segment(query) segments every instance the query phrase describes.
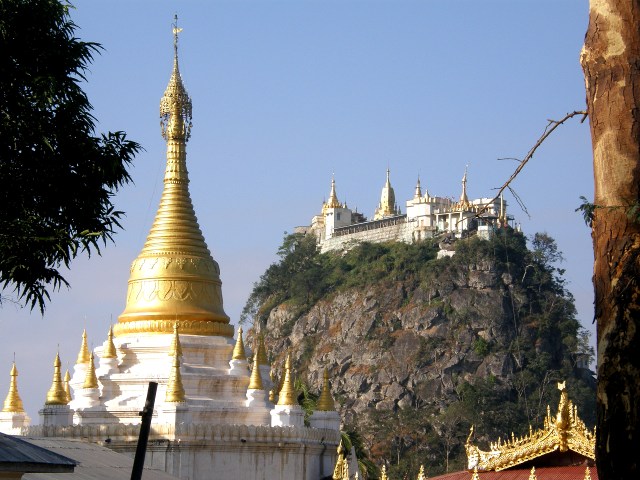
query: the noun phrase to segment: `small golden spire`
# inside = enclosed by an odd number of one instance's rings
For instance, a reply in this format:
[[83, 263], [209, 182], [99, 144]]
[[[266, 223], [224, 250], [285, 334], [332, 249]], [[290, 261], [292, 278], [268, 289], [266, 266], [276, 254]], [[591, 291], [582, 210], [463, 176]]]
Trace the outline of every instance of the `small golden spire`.
[[11, 379], [8, 393], [4, 402], [2, 412], [19, 413], [24, 413], [23, 403], [19, 394], [17, 384], [17, 380], [18, 372], [14, 360], [10, 373]]
[[249, 384], [248, 389], [259, 390], [263, 390], [263, 387], [257, 355], [254, 355], [254, 359], [253, 364], [252, 371]]
[[173, 328], [173, 333], [174, 331], [172, 343], [169, 353], [168, 352], [169, 356], [175, 356], [182, 357], [183, 353], [179, 336], [178, 326], [178, 322], [175, 322]]
[[585, 475], [583, 480], [592, 480], [592, 478], [590, 474], [590, 470], [589, 467], [586, 467], [585, 471]]
[[530, 473], [528, 480], [537, 480], [537, 476], [535, 471], [535, 467], [532, 467]]
[[270, 377], [272, 385], [272, 389], [269, 392], [269, 400], [271, 403], [275, 403], [276, 396], [277, 392], [277, 386], [276, 382], [275, 371], [271, 370], [273, 371], [270, 371]]
[[422, 197], [422, 193], [421, 188], [420, 178], [418, 177], [417, 183], [415, 188], [414, 199], [419, 199]]
[[[95, 366], [94, 361], [94, 354], [90, 354], [89, 366], [87, 370], [82, 388], [86, 389], [89, 388], [98, 388], [98, 382], [96, 374]], [[66, 396], [66, 391], [65, 394]]]
[[117, 358], [117, 354], [114, 342], [113, 341], [113, 329], [111, 325], [108, 334], [107, 344], [103, 352], [102, 358], [108, 359], [109, 358]]
[[381, 471], [381, 476], [380, 480], [389, 480], [388, 478], [386, 469], [386, 465], [383, 465]]
[[284, 379], [283, 384], [278, 396], [278, 405], [286, 406], [287, 405], [298, 405], [297, 396], [295, 391], [293, 387], [293, 383], [291, 378], [290, 355], [287, 355], [285, 364], [285, 368]]
[[81, 349], [80, 350], [77, 357], [76, 364], [88, 364], [90, 356], [88, 347], [86, 329], [83, 329]]
[[186, 401], [185, 391], [183, 386], [180, 368], [180, 363], [179, 356], [174, 353], [172, 367], [169, 380], [167, 387], [165, 401], [172, 403], [181, 403]]
[[67, 402], [67, 403], [71, 401], [72, 397], [70, 389], [70, 383], [71, 377], [68, 370], [66, 370], [64, 378], [64, 390], [66, 394]]
[[340, 203], [338, 200], [336, 192], [335, 183], [335, 179], [332, 175], [331, 188], [329, 198], [325, 205], [327, 209], [328, 208], [340, 208]]
[[242, 336], [243, 332], [242, 326], [238, 327], [237, 340], [233, 351], [232, 358], [234, 360], [246, 360], [246, 354], [243, 340]]
[[386, 176], [386, 181], [381, 193], [380, 202], [374, 213], [374, 220], [378, 220], [388, 216], [392, 216], [399, 213], [395, 199], [395, 194], [390, 182], [390, 169], [387, 167]]
[[267, 357], [265, 344], [264, 341], [264, 335], [260, 332], [259, 338], [259, 342], [257, 351], [258, 363], [260, 365], [265, 365], [269, 366], [270, 365]]
[[425, 472], [424, 465], [421, 465], [417, 479], [418, 480], [427, 480], [427, 478]]
[[341, 439], [339, 444], [337, 448], [337, 452], [338, 456], [332, 477], [332, 480], [343, 480], [343, 472], [346, 461], [345, 461], [343, 444]]
[[465, 170], [464, 175], [462, 179], [462, 190], [459, 205], [460, 209], [469, 207], [469, 202], [467, 194], [467, 170], [468, 166], [465, 166]]
[[328, 370], [325, 367], [323, 377], [323, 387], [317, 402], [316, 409], [318, 411], [335, 411], [335, 404], [333, 399], [331, 395]]
[[61, 377], [61, 369], [60, 371], [61, 363], [58, 352], [54, 361], [54, 371], [52, 384], [47, 394], [45, 404], [48, 405], [67, 405], [67, 395], [64, 389]]

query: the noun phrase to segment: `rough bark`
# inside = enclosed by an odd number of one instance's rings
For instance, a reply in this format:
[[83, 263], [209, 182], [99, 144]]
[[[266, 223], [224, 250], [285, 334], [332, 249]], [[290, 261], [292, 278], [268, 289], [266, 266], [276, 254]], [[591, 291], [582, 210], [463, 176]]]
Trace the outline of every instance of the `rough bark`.
[[599, 478], [603, 480], [640, 478], [638, 463], [640, 448], [640, 287], [640, 210], [639, 206], [640, 172], [640, 0], [591, 0], [588, 29], [581, 58], [585, 78], [594, 160], [595, 206], [593, 222], [595, 313], [597, 325], [598, 375], [597, 402], [597, 437], [596, 454]]

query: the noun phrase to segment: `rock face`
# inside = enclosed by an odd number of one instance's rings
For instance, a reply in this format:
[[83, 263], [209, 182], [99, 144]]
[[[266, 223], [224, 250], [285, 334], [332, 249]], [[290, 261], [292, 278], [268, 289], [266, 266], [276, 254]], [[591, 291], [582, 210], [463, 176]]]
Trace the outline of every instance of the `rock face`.
[[[527, 431], [529, 423], [537, 426], [546, 412], [546, 405], [558, 401], [554, 382], [568, 376], [569, 383], [579, 384], [586, 399], [594, 393], [594, 383], [589, 371], [577, 368], [580, 349], [577, 339], [580, 329], [571, 298], [562, 287], [562, 283], [549, 265], [534, 264], [530, 253], [521, 245], [519, 259], [514, 251], [507, 250], [507, 259], [488, 242], [477, 240], [450, 258], [431, 259], [420, 273], [399, 279], [392, 276], [364, 285], [332, 291], [305, 307], [288, 300], [273, 307], [263, 319], [268, 349], [276, 371], [281, 371], [285, 355], [290, 352], [299, 378], [306, 382], [311, 391], [319, 392], [324, 368], [328, 369], [332, 383], [332, 392], [346, 428], [355, 428], [364, 437], [373, 456], [401, 459], [411, 454], [436, 460], [444, 467], [443, 456], [463, 456], [463, 446], [470, 424], [481, 425], [487, 436], [496, 436]], [[426, 446], [420, 442], [440, 444], [448, 434], [447, 447]], [[594, 417], [594, 412], [581, 410], [586, 422]], [[424, 429], [423, 437], [411, 436], [414, 429]], [[406, 435], [397, 433], [406, 426]], [[390, 421], [396, 431], [389, 431]]]

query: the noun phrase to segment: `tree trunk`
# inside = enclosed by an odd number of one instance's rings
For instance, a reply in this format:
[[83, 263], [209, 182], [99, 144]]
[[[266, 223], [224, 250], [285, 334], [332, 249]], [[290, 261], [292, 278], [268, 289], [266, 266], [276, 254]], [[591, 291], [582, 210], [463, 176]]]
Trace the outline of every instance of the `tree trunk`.
[[595, 206], [593, 222], [595, 313], [597, 324], [597, 353], [598, 371], [596, 460], [600, 480], [640, 479], [638, 464], [640, 456], [640, 288], [640, 195], [640, 0], [590, 0], [589, 24], [581, 59], [585, 79], [594, 158]]

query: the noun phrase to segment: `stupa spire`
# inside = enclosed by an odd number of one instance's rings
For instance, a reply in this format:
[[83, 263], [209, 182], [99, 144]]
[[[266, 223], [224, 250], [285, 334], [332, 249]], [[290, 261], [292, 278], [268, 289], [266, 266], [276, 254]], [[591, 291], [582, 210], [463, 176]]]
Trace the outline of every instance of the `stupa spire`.
[[77, 357], [76, 364], [88, 364], [90, 356], [87, 339], [86, 329], [83, 329], [82, 340], [81, 347]]
[[419, 199], [422, 197], [422, 193], [421, 188], [420, 178], [418, 177], [416, 186], [415, 188], [414, 199]]
[[54, 371], [52, 384], [47, 394], [45, 404], [48, 405], [65, 405], [68, 403], [67, 399], [67, 395], [64, 389], [61, 376], [61, 363], [59, 353], [57, 353], [54, 362]]
[[263, 390], [263, 385], [258, 360], [258, 356], [254, 354], [253, 365], [249, 384], [248, 389], [259, 390]]
[[171, 347], [169, 352], [169, 356], [175, 356], [182, 357], [183, 353], [179, 336], [179, 328], [176, 322], [173, 329], [173, 338]]
[[335, 178], [332, 174], [331, 187], [331, 189], [328, 201], [326, 203], [327, 208], [340, 208], [340, 204], [337, 197], [335, 183]]
[[[83, 385], [83, 388], [87, 389], [88, 388], [98, 388], [98, 383], [95, 366], [94, 359], [94, 354], [90, 354], [89, 366], [86, 373]], [[66, 390], [65, 395], [66, 397]], [[64, 390], [64, 385], [63, 388]]]
[[264, 341], [264, 336], [261, 332], [259, 335], [257, 352], [255, 355], [257, 356], [259, 365], [264, 365], [268, 366], [270, 365], [267, 357], [265, 344]]
[[235, 344], [232, 356], [232, 360], [246, 360], [246, 354], [243, 340], [242, 336], [243, 334], [243, 330], [241, 326], [239, 326], [237, 334], [237, 340]]
[[114, 327], [110, 326], [107, 342], [102, 354], [102, 358], [117, 358], [117, 354], [114, 342], [113, 341], [113, 328]]
[[10, 377], [11, 375], [9, 390], [3, 405], [2, 412], [17, 413], [24, 413], [24, 406], [18, 391], [17, 382], [18, 371], [16, 367], [15, 361], [14, 360], [10, 373]]
[[375, 211], [374, 220], [378, 220], [390, 216], [398, 214], [398, 210], [396, 205], [395, 194], [390, 182], [390, 169], [387, 167], [386, 174], [386, 180], [381, 193], [380, 202]]
[[160, 103], [160, 111], [162, 134], [167, 144], [167, 153], [163, 192], [156, 216], [141, 253], [132, 265], [129, 281], [126, 307], [114, 329], [115, 336], [140, 333], [172, 333], [174, 323], [179, 323], [183, 334], [233, 336], [233, 326], [229, 325], [229, 317], [224, 313], [218, 263], [213, 259], [198, 224], [188, 188], [189, 182], [186, 160], [186, 145], [191, 133], [192, 104], [181, 78], [178, 59], [178, 35], [181, 30], [177, 25], [177, 16], [173, 28], [174, 61], [170, 79]]
[[465, 169], [464, 174], [462, 180], [462, 190], [460, 200], [460, 205], [467, 205], [469, 202], [467, 192], [467, 166], [465, 166]]
[[328, 371], [325, 367], [323, 377], [323, 385], [322, 390], [318, 399], [316, 409], [319, 411], [335, 411], [335, 404], [331, 394], [329, 382], [329, 376]]
[[297, 405], [297, 395], [296, 395], [291, 376], [290, 355], [287, 355], [285, 366], [285, 370], [283, 384], [278, 396], [278, 400], [277, 405], [287, 406], [288, 405]]
[[186, 401], [186, 398], [180, 370], [180, 361], [177, 352], [173, 356], [173, 362], [169, 380], [167, 386], [165, 401], [172, 403], [181, 403]]
[[64, 385], [63, 387], [66, 395], [67, 403], [72, 401], [72, 397], [70, 389], [70, 382], [71, 378], [70, 374], [68, 370], [66, 370], [64, 378]]

